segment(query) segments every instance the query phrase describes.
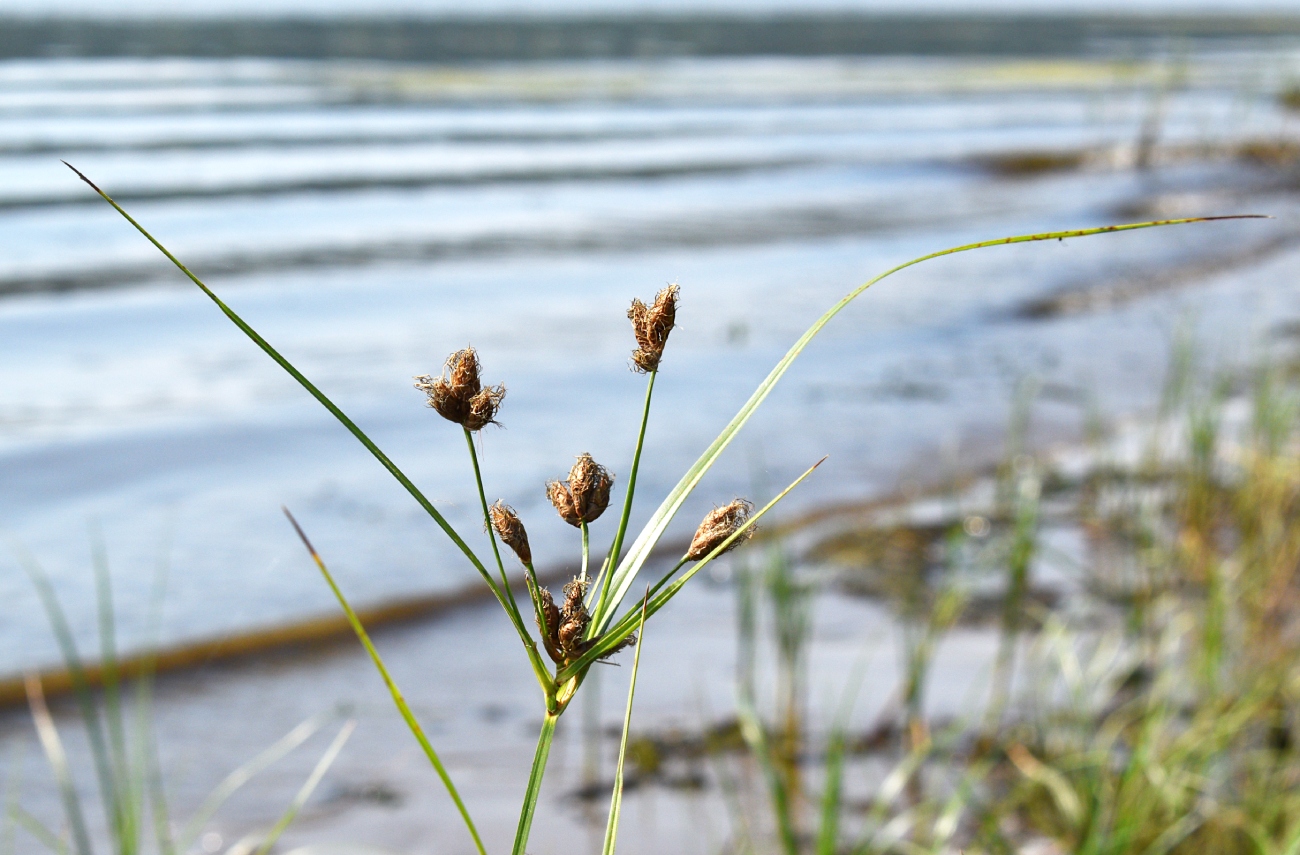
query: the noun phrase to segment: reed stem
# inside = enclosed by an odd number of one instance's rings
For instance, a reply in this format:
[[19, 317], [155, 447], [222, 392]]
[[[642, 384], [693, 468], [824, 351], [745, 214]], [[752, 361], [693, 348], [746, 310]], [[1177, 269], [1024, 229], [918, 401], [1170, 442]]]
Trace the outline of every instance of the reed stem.
[[464, 432], [472, 464], [481, 505], [484, 522], [492, 547], [501, 578], [501, 588], [504, 592], [504, 598], [498, 597], [522, 641], [536, 676], [544, 692], [549, 693], [553, 690], [553, 681], [537, 650], [536, 645], [522, 619], [499, 550], [494, 528], [492, 524], [476, 452], [471, 432], [466, 428]]
[[526, 848], [545, 770], [557, 723], [561, 711], [552, 712], [548, 711], [544, 717], [532, 766], [521, 810], [516, 836], [512, 850], [512, 855], [526, 855]]
[[583, 583], [588, 582], [589, 548], [589, 530], [588, 525], [584, 519], [580, 524], [582, 548], [580, 578]]
[[657, 371], [649, 372], [641, 422], [619, 523], [603, 572], [602, 584], [595, 611], [600, 614], [606, 607], [614, 568], [618, 566], [627, 529], [629, 524], [641, 458]]

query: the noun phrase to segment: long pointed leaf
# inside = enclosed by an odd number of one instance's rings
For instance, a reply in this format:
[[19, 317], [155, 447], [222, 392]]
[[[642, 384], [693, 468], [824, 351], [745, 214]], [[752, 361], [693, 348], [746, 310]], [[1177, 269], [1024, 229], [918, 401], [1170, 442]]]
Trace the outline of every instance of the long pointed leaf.
[[320, 403], [374, 456], [413, 497], [470, 561], [499, 598], [501, 593], [485, 567], [472, 550], [434, 506], [410, 480], [347, 415], [223, 301], [147, 230], [79, 170], [64, 161], [68, 167], [135, 228], [205, 294], [237, 327]]
[[751, 699], [741, 696], [737, 702], [738, 718], [742, 737], [759, 764], [769, 788], [782, 845], [787, 855], [798, 855], [798, 842], [794, 831], [789, 794], [776, 766], [763, 724], [752, 704]]
[[[593, 586], [592, 596], [588, 597], [588, 607], [596, 606], [595, 611], [601, 611], [609, 597], [613, 568], [618, 565], [632, 509], [650, 410], [657, 371], [649, 372], [641, 420], [631, 468], [627, 483], [623, 507], [615, 536], [607, 558], [607, 566], [602, 569], [602, 578], [599, 586]], [[589, 626], [589, 637], [594, 628]]]
[[134, 812], [129, 783], [126, 736], [118, 666], [114, 609], [106, 546], [101, 532], [92, 524], [89, 530], [91, 542], [91, 560], [95, 582], [100, 650], [104, 717], [108, 739], [108, 755], [113, 784], [109, 791], [100, 794], [119, 855], [131, 855], [136, 837], [132, 819]]
[[640, 657], [644, 643], [644, 631], [649, 594], [648, 592], [642, 603], [641, 618], [638, 637], [630, 679], [628, 696], [615, 774], [615, 778], [602, 855], [614, 855], [621, 813], [626, 755]]
[[104, 798], [110, 828], [114, 827], [115, 786], [112, 762], [93, 694], [71, 627], [50, 581], [34, 558], [21, 551], [19, 557], [37, 591], [57, 642], [67, 670], [70, 675], [78, 708], [87, 734], [100, 791]]
[[548, 711], [544, 717], [525, 793], [511, 855], [526, 855], [526, 848], [546, 766], [559, 714]]
[[66, 842], [60, 839], [58, 835], [49, 830], [42, 822], [20, 805], [15, 804], [10, 807], [10, 814], [14, 822], [25, 830], [53, 852], [62, 853], [66, 851]]
[[832, 726], [826, 754], [824, 784], [821, 808], [821, 819], [815, 851], [819, 855], [834, 855], [838, 850], [843, 791], [843, 776], [847, 746], [847, 732], [854, 705], [865, 676], [868, 658], [865, 654], [860, 656], [851, 673]]
[[203, 828], [220, 807], [248, 781], [303, 743], [335, 716], [331, 713], [320, 713], [297, 725], [284, 736], [230, 773], [209, 793], [195, 813], [177, 836], [174, 846], [177, 851], [184, 852], [189, 850]]
[[275, 843], [296, 817], [337, 757], [355, 729], [357, 723], [354, 718], [345, 723], [298, 792], [288, 808], [262, 842], [255, 855], [267, 855]]
[[39, 739], [58, 786], [75, 846], [79, 855], [93, 855], [93, 850], [75, 784], [72, 778], [66, 755], [53, 720], [46, 705], [40, 678], [30, 673], [25, 680], [30, 709]]
[[285, 507], [284, 512], [343, 609], [356, 635], [370, 656], [401, 715], [423, 750], [449, 794], [470, 834], [480, 855], [486, 855], [483, 843], [466, 807], [439, 756], [427, 738], [400, 690], [393, 679], [359, 618], [348, 602], [320, 557], [291, 513]]
[[602, 631], [609, 621], [615, 609], [630, 588], [637, 573], [677, 512], [707, 472], [783, 376], [793, 362], [824, 327], [849, 304], [873, 285], [895, 273], [928, 260], [972, 250], [1002, 245], [1051, 240], [1058, 240], [1171, 225], [1234, 219], [1263, 218], [1256, 215], [1184, 218], [1006, 237], [953, 247], [919, 257], [889, 269], [860, 285], [826, 311], [796, 342], [771, 371], [733, 418], [671, 491], [629, 549], [627, 555], [614, 572], [612, 594], [593, 618], [596, 633]]

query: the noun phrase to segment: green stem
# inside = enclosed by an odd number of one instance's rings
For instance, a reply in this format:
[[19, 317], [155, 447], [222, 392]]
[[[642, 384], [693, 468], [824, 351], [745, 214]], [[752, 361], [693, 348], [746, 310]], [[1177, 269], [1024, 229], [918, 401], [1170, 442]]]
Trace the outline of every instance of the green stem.
[[[692, 577], [720, 555], [726, 552], [737, 539], [743, 537], [758, 521], [825, 461], [824, 456], [795, 480], [706, 556], [696, 563], [690, 570], [660, 593], [652, 597], [645, 609], [645, 616], [650, 617], [670, 601]], [[596, 643], [577, 659], [557, 671], [555, 680], [558, 686], [583, 673], [592, 662], [607, 654], [634, 630], [642, 610], [638, 609], [626, 614], [598, 639]]]
[[452, 799], [473, 840], [479, 855], [486, 855], [486, 850], [465, 805], [441, 760], [427, 738], [400, 690], [392, 678], [363, 625], [304, 532], [286, 507], [284, 511], [346, 615], [349, 623], [377, 669], [402, 717], [425, 753]]
[[588, 580], [589, 550], [589, 527], [584, 519], [580, 524], [582, 548], [582, 554], [580, 578], [584, 583]]
[[525, 581], [528, 585], [530, 598], [533, 603], [535, 616], [539, 630], [542, 634], [546, 634], [548, 630], [541, 608], [539, 591], [540, 587], [532, 562], [525, 565], [527, 573]]
[[654, 597], [690, 559], [683, 557], [674, 567], [649, 589], [648, 597]]
[[606, 607], [614, 567], [618, 566], [622, 548], [629, 522], [647, 426], [655, 380], [657, 376], [657, 370], [649, 373], [641, 421], [622, 511], [619, 523], [608, 558], [596, 611], [601, 613]]
[[548, 670], [542, 661], [533, 640], [524, 623], [506, 573], [491, 520], [473, 438], [469, 430], [465, 428], [464, 433], [469, 451], [481, 504], [485, 527], [488, 533], [501, 578], [501, 589], [506, 593], [502, 604], [524, 645], [537, 679], [545, 692], [551, 692], [553, 683]]
[[614, 785], [611, 800], [602, 855], [615, 855], [617, 837], [621, 814], [626, 756], [640, 657], [644, 644], [645, 607], [649, 597], [648, 592], [642, 603], [642, 617], [639, 627], [639, 638], [635, 651], [630, 679], [628, 697], [620, 742]]
[[512, 855], [526, 855], [526, 848], [549, 753], [553, 741], [556, 725], [560, 712], [548, 712], [544, 717], [521, 811]]

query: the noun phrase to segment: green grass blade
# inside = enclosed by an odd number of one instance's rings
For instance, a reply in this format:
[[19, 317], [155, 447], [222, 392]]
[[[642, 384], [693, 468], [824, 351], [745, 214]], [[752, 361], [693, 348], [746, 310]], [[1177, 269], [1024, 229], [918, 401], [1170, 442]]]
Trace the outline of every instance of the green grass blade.
[[142, 745], [144, 785], [147, 792], [155, 839], [160, 855], [175, 855], [178, 851], [173, 835], [171, 815], [166, 796], [157, 749], [157, 745], [151, 723], [145, 720], [147, 731], [141, 735]]
[[85, 727], [109, 828], [115, 830], [117, 811], [115, 780], [109, 751], [91, 687], [69, 623], [50, 581], [33, 557], [20, 551], [19, 557], [40, 598], [71, 679], [78, 708]]
[[[740, 528], [667, 588], [651, 598], [647, 608], [647, 617], [654, 614], [671, 600], [691, 578], [719, 555], [727, 551], [731, 544], [740, 538], [770, 510], [817, 469], [826, 458], [824, 457], [812, 466], [756, 513]], [[562, 683], [579, 673], [597, 659], [606, 655], [635, 629], [638, 611], [631, 611], [613, 625], [591, 649], [556, 674], [556, 682]]]
[[868, 658], [864, 653], [856, 662], [844, 691], [831, 731], [826, 754], [825, 769], [826, 778], [822, 796], [820, 826], [815, 850], [818, 855], [835, 855], [839, 850], [840, 817], [842, 812], [843, 776], [847, 747], [847, 734], [850, 720], [857, 696], [865, 677]]
[[612, 569], [618, 566], [633, 504], [640, 463], [648, 421], [657, 371], [651, 371], [648, 376], [647, 386], [639, 430], [623, 506], [616, 534], [607, 558], [607, 567], [602, 568], [602, 582], [594, 601], [588, 603], [588, 608], [597, 612], [601, 611], [607, 602], [611, 591]]
[[135, 831], [135, 848], [138, 852], [142, 847], [141, 841], [144, 835], [146, 808], [151, 812], [154, 836], [160, 855], [174, 855], [175, 851], [168, 808], [163, 785], [152, 716], [154, 658], [152, 649], [142, 662], [141, 671], [135, 682], [133, 741], [128, 782], [135, 811], [131, 818]]
[[345, 723], [318, 762], [307, 780], [300, 789], [288, 808], [262, 842], [255, 855], [267, 855], [275, 843], [296, 817], [337, 757], [355, 729], [357, 720], [350, 720]]
[[788, 791], [776, 765], [764, 727], [750, 699], [742, 696], [738, 698], [737, 709], [741, 735], [760, 766], [771, 797], [783, 849], [786, 855], [799, 855], [798, 843], [794, 828]]
[[[467, 429], [463, 429], [473, 469], [475, 481], [480, 499], [485, 529], [489, 537], [495, 560], [501, 579], [501, 587], [510, 603], [514, 606], [514, 600], [502, 559], [490, 515], [476, 450], [474, 445], [472, 433]], [[513, 617], [518, 617], [518, 610], [516, 606], [513, 610], [509, 609]]]
[[190, 849], [207, 823], [223, 804], [251, 779], [303, 743], [335, 716], [331, 713], [320, 713], [300, 723], [277, 741], [231, 772], [209, 793], [195, 813], [177, 836], [174, 845], [177, 851], [184, 852]]
[[17, 828], [16, 811], [20, 809], [19, 801], [23, 767], [23, 743], [15, 740], [10, 751], [9, 770], [6, 777], [5, 794], [5, 820], [3, 842], [3, 855], [16, 855], [16, 832]]
[[54, 853], [61, 853], [66, 851], [66, 843], [46, 827], [42, 822], [21, 806], [15, 804], [10, 807], [10, 814], [14, 822], [21, 827]]
[[[850, 850], [855, 855], [865, 855], [875, 848], [877, 840], [886, 835], [889, 825], [884, 822], [892, 804], [901, 794], [908, 783], [929, 757], [933, 749], [933, 743], [927, 743], [912, 750], [883, 780], [877, 790], [873, 806], [866, 819], [859, 839]], [[902, 818], [896, 817], [890, 824]]]
[[25, 680], [30, 709], [39, 740], [57, 784], [78, 855], [94, 855], [80, 802], [62, 744], [55, 725], [46, 705], [40, 678], [30, 673]]
[[121, 855], [133, 855], [137, 847], [137, 829], [133, 821], [135, 812], [130, 781], [127, 743], [116, 644], [115, 618], [110, 574], [106, 549], [101, 532], [92, 524], [88, 532], [91, 542], [91, 562], [95, 579], [104, 715], [108, 741], [108, 760], [113, 782], [112, 790], [101, 794], [106, 812], [110, 813], [110, 827], [116, 851]]
[[549, 753], [554, 738], [555, 728], [560, 714], [548, 711], [544, 717], [532, 766], [525, 793], [514, 843], [511, 855], [526, 855], [527, 842], [529, 837]]
[[614, 855], [621, 812], [626, 754], [640, 657], [644, 643], [644, 630], [649, 594], [648, 590], [642, 603], [641, 618], [638, 637], [630, 679], [628, 696], [615, 773], [615, 778], [603, 848], [602, 855]]
[[588, 570], [590, 550], [590, 544], [589, 529], [585, 520], [580, 521], [581, 545], [581, 561], [579, 578], [585, 583], [588, 581]]
[[494, 526], [491, 519], [472, 433], [467, 429], [463, 429], [471, 460], [485, 527], [500, 575], [500, 589], [497, 593], [497, 597], [522, 641], [536, 676], [544, 692], [551, 691], [552, 682], [549, 672], [539, 655], [536, 645], [521, 615], [502, 560]]
[[825, 758], [825, 779], [821, 804], [821, 816], [816, 848], [817, 855], [836, 855], [839, 834], [839, 819], [842, 808], [843, 774], [847, 743], [844, 730], [837, 725], [830, 737]]
[[287, 507], [284, 512], [344, 611], [351, 626], [377, 669], [402, 717], [426, 755], [447, 790], [471, 836], [480, 855], [486, 855], [483, 843], [466, 807], [439, 756], [427, 738], [400, 690], [393, 679], [363, 625], [345, 597], [320, 557]]
[[77, 169], [63, 162], [150, 242], [189, 279], [248, 337], [335, 417], [393, 476], [412, 496], [460, 550], [495, 592], [496, 586], [482, 562], [436, 508], [383, 451], [340, 409], [283, 356], [226, 304], [204, 283], [108, 195]]
[[918, 257], [887, 270], [854, 289], [823, 314], [795, 343], [771, 371], [729, 423], [685, 474], [665, 499], [631, 546], [626, 556], [613, 573], [613, 594], [593, 618], [594, 632], [601, 632], [612, 617], [614, 610], [630, 588], [637, 573], [677, 512], [710, 468], [769, 394], [794, 361], [829, 322], [854, 300], [874, 284], [897, 272], [932, 259], [987, 247], [1050, 240], [1059, 240], [1156, 227], [1219, 220], [1261, 218], [1256, 215], [1184, 218], [1006, 237], [953, 247]]

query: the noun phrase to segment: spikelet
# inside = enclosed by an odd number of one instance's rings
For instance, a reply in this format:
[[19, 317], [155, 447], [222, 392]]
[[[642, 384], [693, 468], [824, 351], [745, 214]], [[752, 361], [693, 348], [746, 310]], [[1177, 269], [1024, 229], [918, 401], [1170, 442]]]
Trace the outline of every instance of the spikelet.
[[[564, 601], [562, 606], [557, 607], [550, 592], [543, 588], [538, 590], [538, 603], [542, 618], [538, 623], [542, 633], [543, 645], [551, 659], [562, 667], [578, 659], [598, 642], [600, 638], [584, 639], [591, 619], [583, 599], [589, 586], [586, 581], [575, 578], [564, 586]], [[604, 660], [636, 642], [635, 634], [631, 634], [598, 659]]]
[[[688, 560], [697, 561], [708, 555], [747, 522], [753, 510], [753, 503], [743, 499], [736, 499], [728, 505], [714, 509], [705, 515], [696, 532], [686, 556]], [[751, 525], [743, 535], [732, 541], [724, 551], [730, 551], [751, 537], [756, 529]]]
[[633, 369], [642, 373], [657, 371], [668, 337], [674, 326], [679, 288], [676, 284], [672, 284], [658, 292], [652, 305], [647, 306], [638, 299], [634, 299], [628, 312], [638, 347], [632, 354]]
[[529, 565], [533, 562], [526, 530], [514, 509], [499, 500], [488, 509], [493, 527], [503, 543], [509, 547], [523, 564]]
[[449, 355], [441, 376], [422, 375], [415, 378], [415, 387], [426, 394], [428, 405], [448, 420], [461, 425], [472, 432], [479, 431], [488, 424], [496, 423], [495, 416], [506, 393], [505, 387], [500, 385], [482, 388], [480, 377], [480, 365], [476, 351], [471, 346]]
[[596, 463], [589, 453], [583, 453], [573, 466], [566, 481], [551, 481], [546, 484], [547, 496], [563, 520], [573, 526], [578, 527], [584, 522], [591, 523], [600, 517], [608, 506], [614, 477], [606, 468]]

